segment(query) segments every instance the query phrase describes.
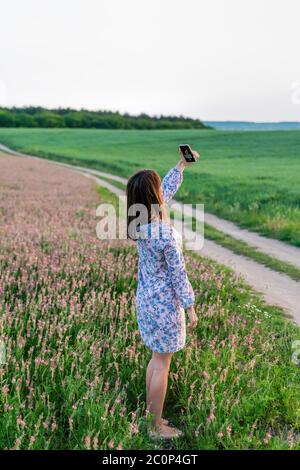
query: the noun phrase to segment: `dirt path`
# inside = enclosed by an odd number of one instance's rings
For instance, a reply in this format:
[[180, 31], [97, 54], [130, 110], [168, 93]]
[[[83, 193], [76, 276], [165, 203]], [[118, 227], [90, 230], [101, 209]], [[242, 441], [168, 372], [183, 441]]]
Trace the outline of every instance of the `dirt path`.
[[[283, 274], [274, 271], [262, 265], [243, 256], [234, 253], [210, 240], [204, 240], [204, 246], [200, 237], [195, 243], [190, 242], [186, 243], [187, 248], [196, 250], [200, 255], [208, 257], [232, 269], [239, 275], [243, 277], [249, 285], [262, 294], [265, 300], [269, 303], [282, 307], [288, 316], [294, 319], [294, 321], [300, 325], [300, 309], [299, 305], [300, 297], [300, 282], [295, 281]], [[300, 250], [296, 248], [288, 246], [281, 242], [263, 237], [248, 231], [240, 229], [230, 222], [216, 218], [217, 229], [222, 230], [224, 222], [227, 228], [240, 236], [242, 231], [244, 237], [248, 236], [252, 243], [246, 242], [255, 246], [254, 242], [257, 238], [262, 239], [260, 247], [265, 247], [263, 251], [285, 261], [293, 262], [294, 266], [300, 266]], [[98, 184], [107, 188], [111, 191], [118, 195], [123, 195], [124, 191], [105, 180], [100, 177], [105, 176], [125, 184], [127, 179], [106, 173], [52, 161], [48, 163], [61, 165], [69, 168], [87, 177], [95, 180]], [[25, 156], [29, 158], [39, 158], [28, 156], [11, 150], [1, 145], [2, 150], [16, 155]], [[286, 254], [287, 258], [278, 257], [278, 246]], [[215, 217], [205, 213], [205, 219], [210, 224], [209, 217]], [[272, 249], [273, 251], [265, 251]]]

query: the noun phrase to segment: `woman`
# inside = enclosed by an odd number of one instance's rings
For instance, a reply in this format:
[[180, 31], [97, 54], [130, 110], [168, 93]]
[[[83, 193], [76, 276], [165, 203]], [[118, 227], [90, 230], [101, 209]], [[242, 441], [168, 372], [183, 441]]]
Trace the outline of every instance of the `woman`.
[[[152, 357], [147, 367], [146, 380], [146, 389], [147, 409], [153, 416], [153, 423], [149, 432], [152, 437], [160, 437], [168, 439], [182, 435], [182, 431], [168, 425], [168, 421], [162, 418], [162, 414], [167, 388], [168, 376], [171, 359], [173, 353], [184, 348], [186, 339], [185, 308], [192, 328], [197, 325], [197, 319], [194, 308], [194, 293], [187, 276], [182, 250], [182, 239], [180, 235], [168, 221], [164, 205], [172, 198], [182, 183], [184, 169], [191, 164], [186, 162], [180, 151], [180, 159], [176, 166], [169, 171], [162, 182], [157, 172], [152, 170], [142, 170], [133, 175], [129, 180], [127, 186], [127, 218], [128, 236], [137, 241], [137, 247], [139, 256], [138, 277], [138, 286], [136, 296], [136, 306], [138, 326], [143, 341], [152, 351]], [[195, 161], [199, 158], [198, 152], [193, 151]]]

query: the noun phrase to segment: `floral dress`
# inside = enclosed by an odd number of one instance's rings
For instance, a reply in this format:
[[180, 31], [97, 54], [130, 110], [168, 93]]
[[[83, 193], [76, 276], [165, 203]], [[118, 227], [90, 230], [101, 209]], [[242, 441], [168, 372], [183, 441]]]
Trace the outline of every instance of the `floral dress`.
[[[178, 351], [185, 346], [186, 338], [186, 326], [184, 309], [194, 304], [194, 293], [187, 276], [182, 250], [182, 237], [168, 222], [157, 221], [140, 226], [140, 236], [137, 241], [137, 246], [139, 258], [138, 273], [138, 286], [136, 296], [136, 304], [137, 320], [141, 336], [146, 346], [155, 352], [166, 353]], [[175, 166], [167, 173], [162, 182], [163, 201], [167, 203], [174, 195], [182, 182], [183, 175]]]

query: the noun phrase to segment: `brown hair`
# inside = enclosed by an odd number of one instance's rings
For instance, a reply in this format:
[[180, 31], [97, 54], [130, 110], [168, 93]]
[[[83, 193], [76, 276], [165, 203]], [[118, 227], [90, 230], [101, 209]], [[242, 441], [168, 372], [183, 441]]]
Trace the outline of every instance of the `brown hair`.
[[160, 219], [163, 217], [161, 208], [163, 204], [161, 185], [161, 179], [158, 173], [153, 170], [146, 169], [139, 171], [130, 177], [128, 181], [126, 190], [127, 200], [127, 236], [135, 241], [137, 238], [130, 230], [129, 234], [129, 226], [132, 221], [137, 218], [137, 215], [129, 215], [129, 209], [135, 204], [142, 204], [145, 209], [144, 218], [142, 217], [142, 224], [150, 223], [151, 219], [151, 215], [153, 215], [153, 211], [159, 215]]

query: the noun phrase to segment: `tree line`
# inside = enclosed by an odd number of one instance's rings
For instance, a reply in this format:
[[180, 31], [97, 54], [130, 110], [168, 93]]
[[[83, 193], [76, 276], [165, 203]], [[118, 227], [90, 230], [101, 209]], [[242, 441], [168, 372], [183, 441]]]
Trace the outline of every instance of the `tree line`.
[[201, 120], [180, 116], [155, 116], [153, 117], [143, 113], [136, 116], [126, 113], [122, 114], [118, 112], [106, 111], [92, 111], [85, 109], [77, 110], [70, 108], [49, 109], [41, 107], [14, 107], [10, 108], [0, 107], [0, 127], [25, 127], [32, 128], [36, 127], [47, 128], [85, 128], [108, 129], [206, 129], [210, 127], [204, 125]]

